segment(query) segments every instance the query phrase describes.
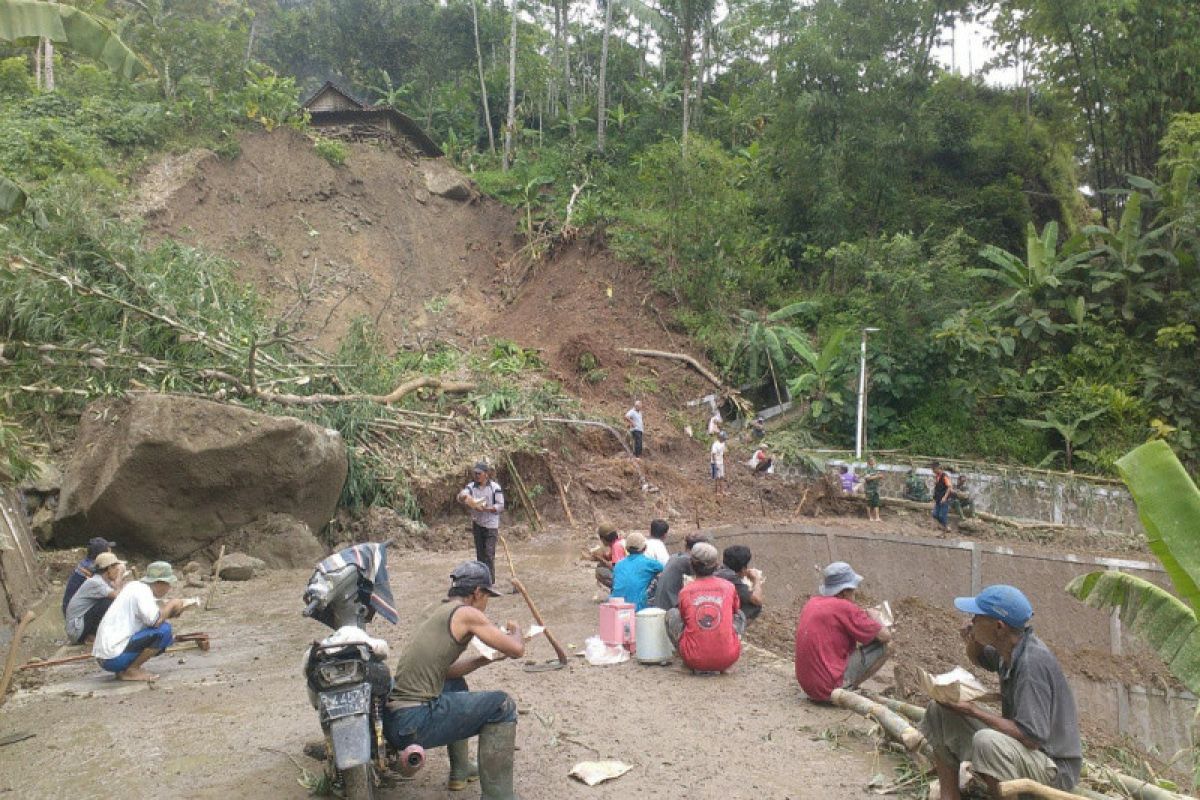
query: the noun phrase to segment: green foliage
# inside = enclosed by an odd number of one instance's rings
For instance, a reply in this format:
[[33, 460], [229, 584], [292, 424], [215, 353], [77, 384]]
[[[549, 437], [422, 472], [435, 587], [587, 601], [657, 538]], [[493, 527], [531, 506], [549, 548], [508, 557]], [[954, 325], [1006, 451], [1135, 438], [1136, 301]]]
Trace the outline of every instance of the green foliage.
[[22, 99], [32, 94], [34, 90], [34, 86], [28, 71], [28, 62], [26, 58], [21, 56], [0, 59], [0, 99], [9, 101]]
[[278, 75], [272, 71], [264, 69], [247, 70], [245, 84], [236, 97], [236, 101], [246, 119], [256, 122], [269, 131], [286, 123], [303, 130], [307, 123], [307, 118], [298, 111], [298, 91], [294, 78]]
[[129, 80], [146, 71], [146, 64], [100, 19], [72, 6], [35, 0], [0, 0], [0, 42], [17, 42], [47, 38], [81, 55], [98, 61], [114, 72]]
[[344, 165], [349, 155], [349, 149], [347, 145], [339, 140], [317, 137], [314, 146], [315, 151], [332, 166], [339, 167]]
[[518, 375], [529, 371], [542, 370], [546, 365], [535, 350], [527, 350], [508, 340], [498, 339], [493, 342], [490, 355], [491, 359], [487, 365], [487, 370], [493, 374], [504, 375]]

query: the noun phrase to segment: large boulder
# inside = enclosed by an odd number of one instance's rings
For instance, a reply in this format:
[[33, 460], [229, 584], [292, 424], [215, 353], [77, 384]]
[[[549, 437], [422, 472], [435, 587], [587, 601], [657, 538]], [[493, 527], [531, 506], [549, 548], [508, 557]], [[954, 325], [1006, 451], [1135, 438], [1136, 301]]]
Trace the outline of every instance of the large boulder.
[[427, 160], [422, 162], [422, 175], [424, 179], [425, 187], [430, 193], [458, 201], [468, 201], [474, 198], [475, 192], [469, 180], [457, 171], [438, 160]]
[[218, 575], [222, 580], [233, 581], [246, 581], [251, 579], [265, 568], [265, 563], [260, 559], [241, 553], [233, 553], [225, 556], [220, 562]]
[[223, 540], [228, 550], [240, 552], [261, 559], [267, 568], [281, 568], [312, 567], [326, 556], [327, 550], [316, 538], [307, 524], [287, 514], [272, 513], [243, 527]]
[[271, 416], [202, 399], [154, 394], [138, 394], [126, 399], [97, 401], [85, 409], [65, 476], [54, 528], [55, 542], [80, 545], [95, 535], [119, 541], [123, 550], [169, 560], [183, 558], [274, 512], [285, 513], [303, 522], [312, 530], [320, 530], [331, 518], [347, 474], [345, 445], [337, 432], [293, 418]]

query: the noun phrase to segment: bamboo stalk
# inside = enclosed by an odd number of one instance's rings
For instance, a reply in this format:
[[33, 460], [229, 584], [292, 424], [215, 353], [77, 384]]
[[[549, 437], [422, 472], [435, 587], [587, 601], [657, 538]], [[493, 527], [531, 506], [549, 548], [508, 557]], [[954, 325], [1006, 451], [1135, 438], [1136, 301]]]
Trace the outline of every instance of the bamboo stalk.
[[543, 526], [540, 515], [535, 507], [522, 479], [513, 462], [511, 457], [506, 456], [506, 462], [514, 479], [514, 484], [522, 500], [522, 504], [527, 518], [532, 526], [536, 529], [540, 530]]
[[576, 522], [572, 513], [566, 494], [562, 485], [558, 479], [555, 470], [552, 465], [550, 472], [551, 478], [559, 497], [561, 505], [564, 511], [569, 524], [572, 528], [576, 528]]
[[919, 752], [932, 759], [932, 750], [921, 733], [905, 718], [893, 711], [854, 692], [838, 688], [831, 695], [831, 701], [835, 704], [878, 722], [887, 734], [903, 744], [909, 752]]

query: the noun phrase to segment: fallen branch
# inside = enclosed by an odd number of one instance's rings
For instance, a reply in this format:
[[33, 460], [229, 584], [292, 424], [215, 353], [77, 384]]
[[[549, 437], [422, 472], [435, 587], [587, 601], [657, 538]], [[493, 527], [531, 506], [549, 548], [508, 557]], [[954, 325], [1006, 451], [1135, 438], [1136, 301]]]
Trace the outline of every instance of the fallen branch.
[[1029, 795], [1050, 800], [1087, 800], [1083, 796], [1050, 787], [1028, 778], [1023, 778], [1000, 782], [998, 788], [1000, 798], [1015, 798]]
[[685, 354], [635, 348], [627, 348], [623, 347], [616, 350], [631, 355], [681, 361], [689, 365], [698, 373], [722, 391], [726, 388], [722, 381], [692, 356]]
[[253, 396], [265, 401], [283, 405], [306, 406], [356, 402], [370, 402], [387, 405], [398, 402], [411, 393], [422, 388], [431, 388], [448, 393], [463, 393], [477, 389], [477, 383], [465, 381], [447, 381], [431, 376], [420, 376], [397, 386], [393, 391], [385, 395], [355, 393], [342, 395], [323, 394], [299, 395], [268, 392], [260, 392]]

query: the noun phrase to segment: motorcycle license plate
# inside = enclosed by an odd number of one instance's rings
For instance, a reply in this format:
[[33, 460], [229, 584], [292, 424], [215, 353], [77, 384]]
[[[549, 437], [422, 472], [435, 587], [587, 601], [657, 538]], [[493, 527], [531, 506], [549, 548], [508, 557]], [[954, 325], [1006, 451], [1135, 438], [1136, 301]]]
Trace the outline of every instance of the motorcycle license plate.
[[332, 720], [356, 714], [365, 714], [369, 711], [370, 695], [370, 684], [360, 684], [352, 688], [340, 691], [330, 692], [321, 692], [320, 697], [321, 707], [328, 719]]

